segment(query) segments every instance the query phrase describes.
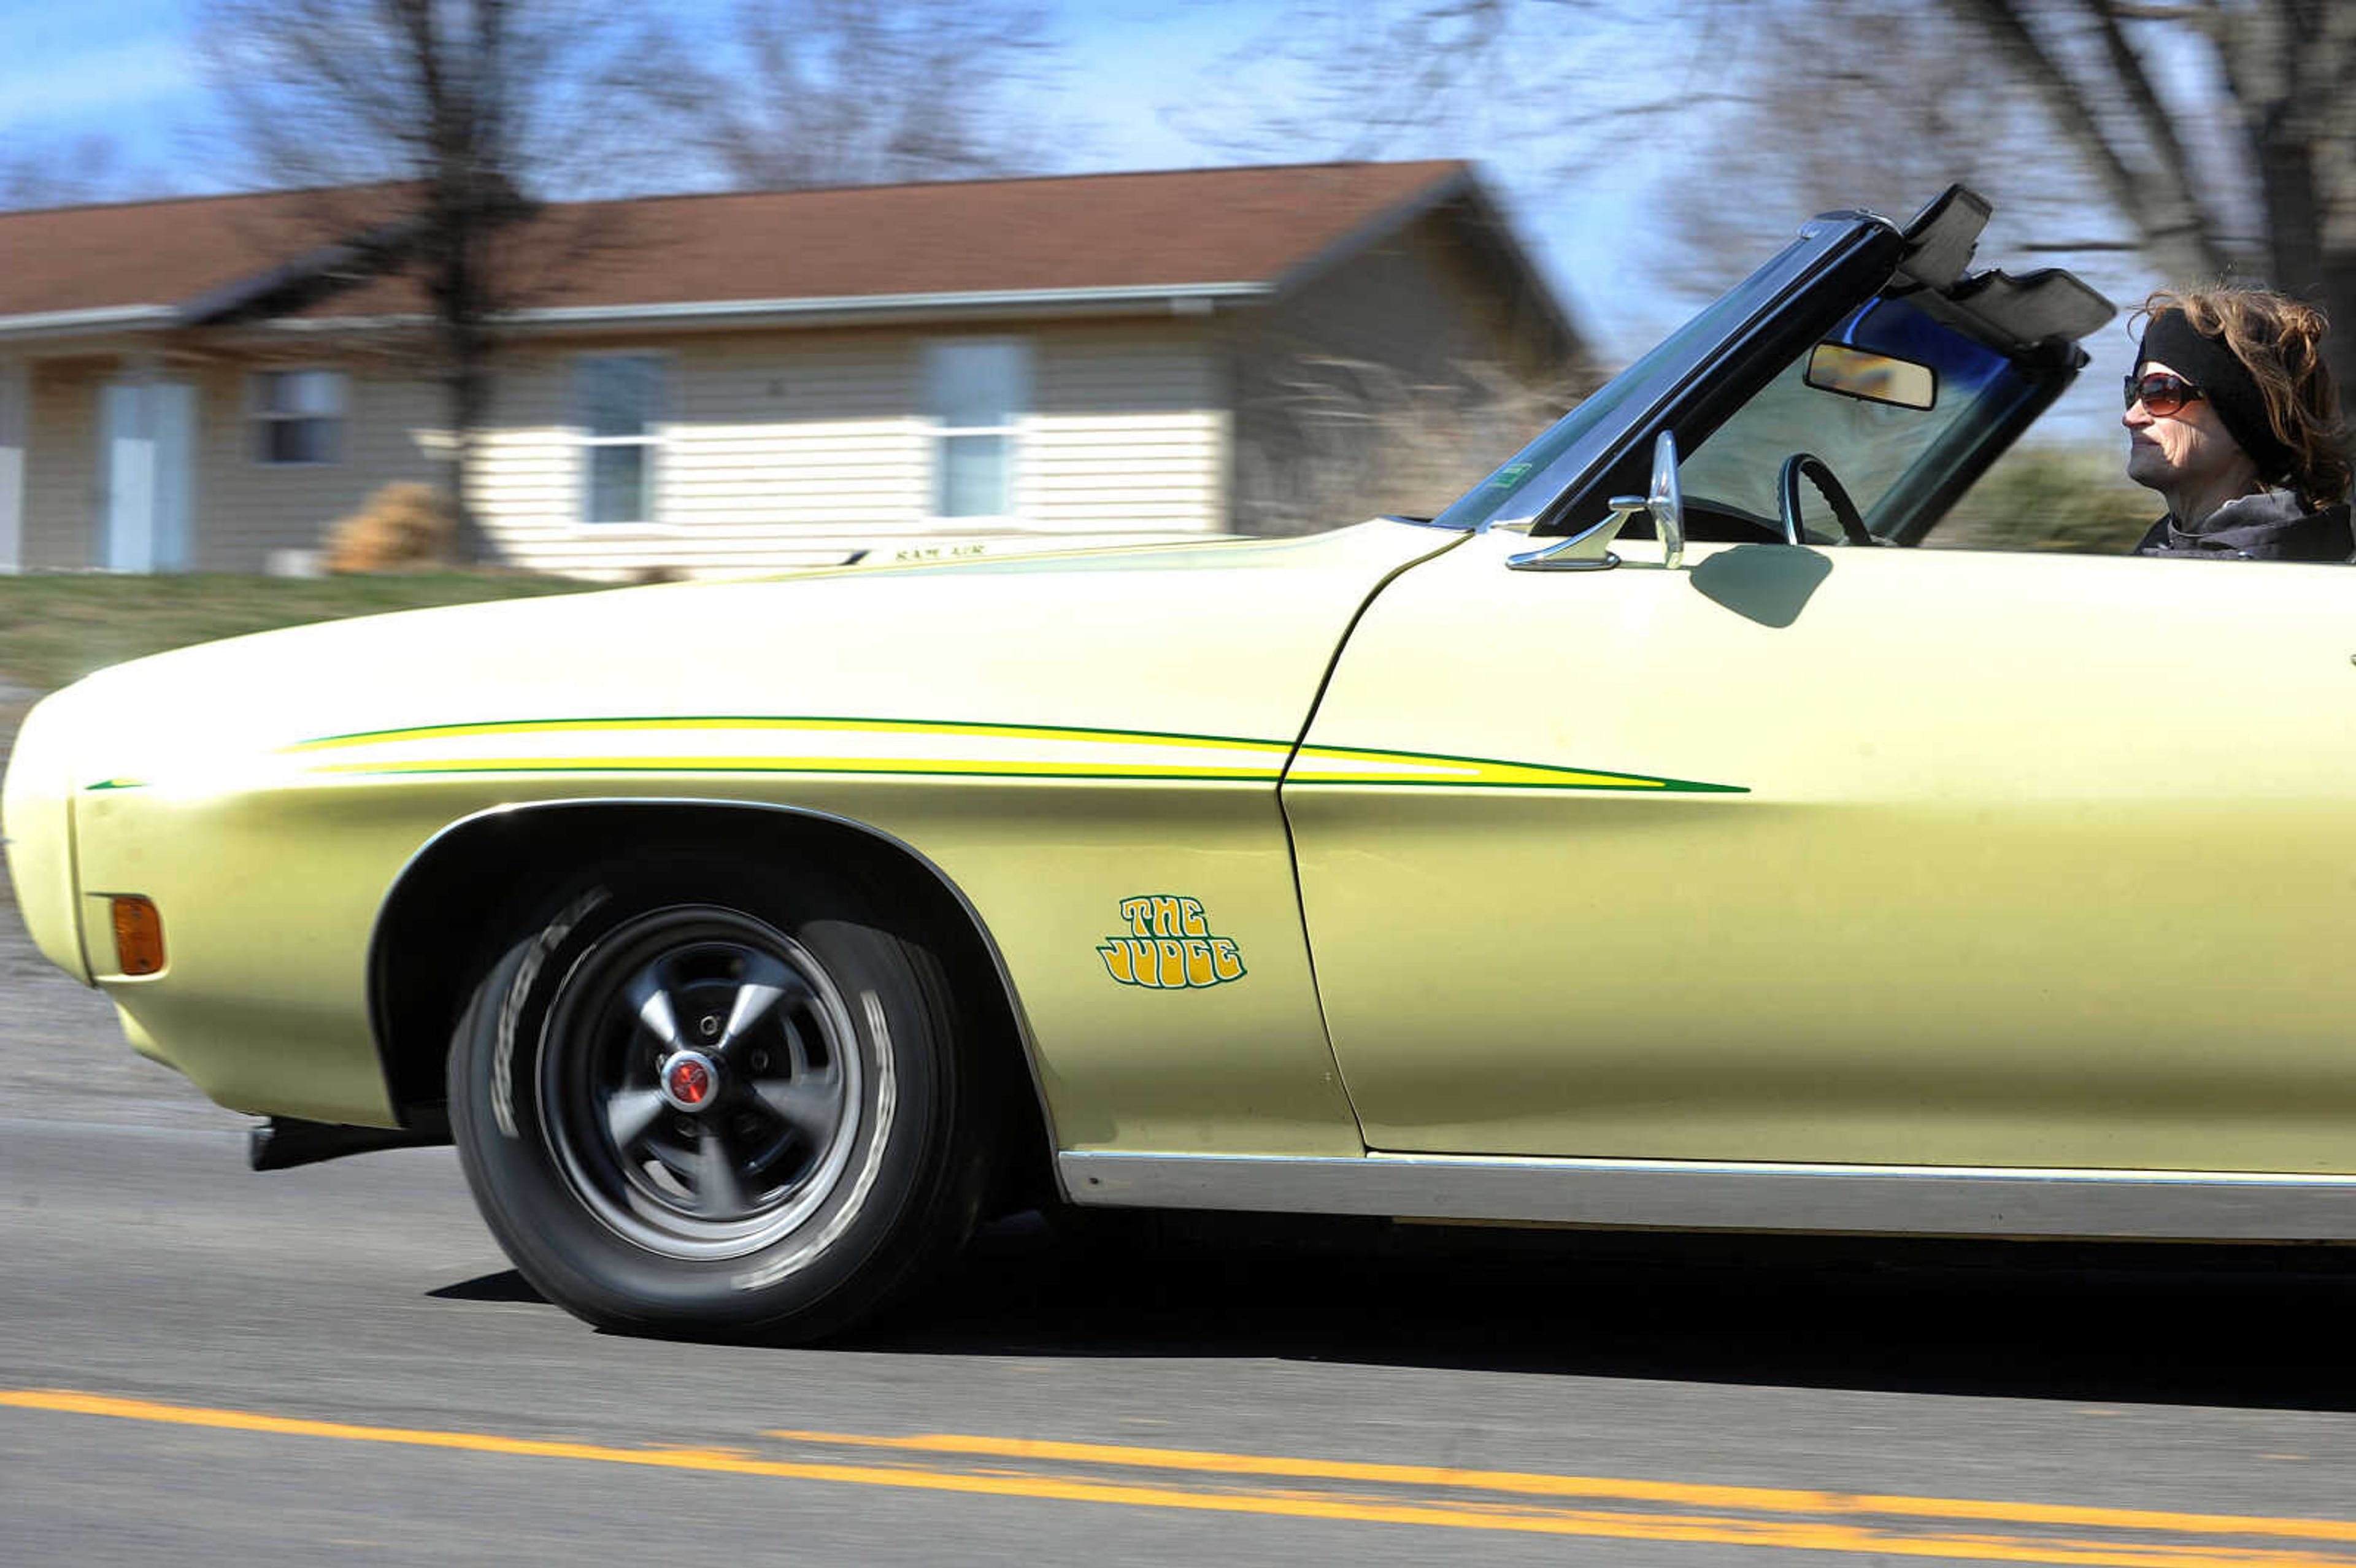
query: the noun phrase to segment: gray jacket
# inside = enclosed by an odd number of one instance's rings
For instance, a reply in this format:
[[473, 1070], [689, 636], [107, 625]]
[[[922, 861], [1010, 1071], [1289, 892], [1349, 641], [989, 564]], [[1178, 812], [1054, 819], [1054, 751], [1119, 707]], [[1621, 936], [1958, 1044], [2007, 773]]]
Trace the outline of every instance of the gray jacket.
[[2137, 545], [2133, 554], [2211, 560], [2279, 560], [2315, 562], [2347, 562], [2356, 556], [2356, 532], [2351, 532], [2351, 508], [2347, 502], [2313, 509], [2295, 492], [2283, 490], [2234, 498], [2203, 519], [2197, 532], [2179, 529], [2172, 516], [2157, 522]]

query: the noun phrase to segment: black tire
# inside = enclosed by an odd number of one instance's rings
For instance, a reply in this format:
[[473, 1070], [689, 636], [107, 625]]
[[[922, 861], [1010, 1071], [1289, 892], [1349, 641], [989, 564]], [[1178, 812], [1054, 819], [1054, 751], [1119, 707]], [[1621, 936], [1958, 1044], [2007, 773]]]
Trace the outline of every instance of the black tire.
[[996, 1086], [975, 1067], [939, 962], [916, 933], [893, 930], [874, 897], [847, 880], [787, 877], [711, 853], [674, 852], [622, 858], [584, 877], [543, 906], [483, 974], [456, 1028], [447, 1067], [452, 1135], [480, 1212], [518, 1270], [547, 1298], [600, 1328], [683, 1337], [802, 1340], [828, 1334], [887, 1306], [962, 1244], [985, 1188]]

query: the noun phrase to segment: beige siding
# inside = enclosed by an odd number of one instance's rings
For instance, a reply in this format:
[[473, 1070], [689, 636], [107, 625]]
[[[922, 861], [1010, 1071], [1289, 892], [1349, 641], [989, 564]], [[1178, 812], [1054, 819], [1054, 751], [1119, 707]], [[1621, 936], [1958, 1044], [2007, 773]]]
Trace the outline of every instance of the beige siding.
[[1140, 528], [1185, 530], [1226, 528], [1226, 400], [1216, 352], [1202, 331], [1134, 329], [1129, 332], [1066, 331], [1035, 339], [1035, 410], [1024, 430], [1020, 495], [1026, 525], [1054, 531]]
[[[160, 379], [189, 383], [198, 395], [192, 458], [192, 567], [199, 571], [259, 571], [272, 550], [317, 548], [327, 525], [355, 510], [373, 489], [391, 480], [430, 478], [432, 466], [416, 438], [432, 421], [432, 391], [421, 382], [378, 373], [350, 374], [341, 450], [335, 463], [276, 467], [252, 462], [246, 386], [252, 366], [241, 361], [183, 365], [166, 361], [154, 371]], [[31, 402], [25, 477], [24, 565], [32, 570], [85, 569], [97, 564], [101, 497], [98, 422], [101, 389], [125, 368], [119, 357], [35, 361], [30, 371]], [[336, 369], [332, 360], [304, 363]]]
[[[987, 521], [933, 517], [934, 435], [923, 401], [924, 333], [896, 329], [532, 342], [498, 362], [490, 419], [477, 445], [471, 500], [503, 559], [517, 566], [562, 572], [622, 576], [652, 569], [719, 572], [828, 563], [897, 543], [1001, 533], [1098, 537], [1215, 531], [1226, 528], [1227, 418], [1220, 351], [1200, 323], [1127, 322], [974, 334], [1023, 340], [1032, 349], [1031, 403], [1017, 423], [1013, 517]], [[273, 551], [318, 549], [327, 528], [388, 481], [433, 478], [441, 422], [437, 392], [423, 377], [379, 358], [257, 359], [241, 357], [158, 368], [198, 388], [192, 565], [202, 571], [258, 571]], [[85, 568], [95, 560], [98, 393], [121, 360], [96, 357], [34, 363], [25, 485], [24, 563], [32, 569]], [[651, 526], [583, 524], [584, 461], [569, 396], [576, 362], [584, 353], [637, 351], [664, 355], [666, 407], [656, 455], [657, 518]], [[348, 379], [338, 457], [316, 466], [256, 463], [248, 384], [262, 368], [343, 369]]]
[[[598, 573], [644, 570], [723, 571], [829, 563], [897, 541], [976, 531], [976, 525], [932, 517], [933, 441], [923, 406], [923, 336], [904, 330], [624, 339], [532, 347], [503, 363], [491, 423], [477, 447], [473, 500], [507, 559], [538, 570]], [[1197, 328], [1128, 325], [989, 333], [1031, 344], [1033, 407], [1021, 421], [1016, 461], [1017, 516], [988, 531], [1107, 534], [1215, 530], [1224, 527], [1225, 422], [1211, 350]], [[584, 459], [568, 408], [575, 362], [583, 354], [638, 351], [665, 356], [667, 415], [655, 457], [658, 517], [651, 526], [583, 524]]]
[[112, 367], [98, 360], [45, 360], [33, 363], [29, 373], [30, 403], [25, 476], [22, 564], [28, 570], [80, 569], [93, 564], [98, 494], [96, 435], [98, 389]]
[[193, 377], [200, 395], [195, 460], [196, 568], [209, 571], [255, 571], [273, 550], [318, 549], [330, 524], [358, 510], [370, 493], [387, 482], [432, 479], [433, 463], [419, 436], [438, 425], [434, 390], [429, 384], [371, 367], [358, 369], [326, 358], [273, 365], [269, 368], [340, 369], [346, 374], [346, 412], [336, 461], [321, 464], [275, 465], [255, 462], [253, 432], [249, 417], [249, 378], [260, 366], [239, 364], [208, 366]]
[[[473, 500], [505, 556], [519, 564], [558, 571], [607, 571], [651, 567], [721, 570], [835, 561], [871, 536], [912, 525], [926, 458], [924, 444], [908, 414], [915, 371], [903, 344], [872, 338], [799, 345], [775, 334], [767, 339], [599, 343], [575, 349], [536, 347], [502, 364], [491, 423], [477, 447]], [[584, 524], [584, 460], [569, 408], [574, 367], [582, 353], [651, 351], [664, 355], [666, 415], [653, 455], [657, 515], [651, 526]]]

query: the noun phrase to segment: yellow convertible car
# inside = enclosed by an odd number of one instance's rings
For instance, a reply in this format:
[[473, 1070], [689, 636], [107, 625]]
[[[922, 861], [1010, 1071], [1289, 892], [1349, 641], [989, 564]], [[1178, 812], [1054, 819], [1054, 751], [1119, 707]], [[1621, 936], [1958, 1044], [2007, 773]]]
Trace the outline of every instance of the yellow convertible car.
[[1434, 519], [1379, 519], [1322, 536], [834, 572], [423, 612], [247, 637], [115, 667], [48, 699], [26, 721], [5, 786], [8, 859], [29, 929], [50, 961], [112, 996], [132, 1042], [230, 1107], [274, 1117], [259, 1164], [397, 1140], [454, 1140], [489, 1226], [534, 1286], [592, 1322], [674, 1334], [813, 1336], [905, 1295], [992, 1207], [1039, 1202], [1655, 1228], [2194, 1238], [2356, 1239], [2356, 580], [2328, 568], [1907, 549], [2076, 374], [2111, 305], [2066, 273], [1970, 272], [1987, 207], [1957, 188], [1908, 224], [1831, 214]]

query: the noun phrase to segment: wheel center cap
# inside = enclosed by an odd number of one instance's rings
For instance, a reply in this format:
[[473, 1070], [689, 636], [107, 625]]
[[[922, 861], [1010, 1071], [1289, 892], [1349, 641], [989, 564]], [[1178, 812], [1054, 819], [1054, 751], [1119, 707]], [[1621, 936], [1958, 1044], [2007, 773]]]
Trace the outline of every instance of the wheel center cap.
[[709, 1109], [719, 1089], [719, 1065], [704, 1053], [691, 1050], [680, 1050], [664, 1061], [659, 1072], [659, 1086], [666, 1101], [677, 1110], [693, 1113]]

